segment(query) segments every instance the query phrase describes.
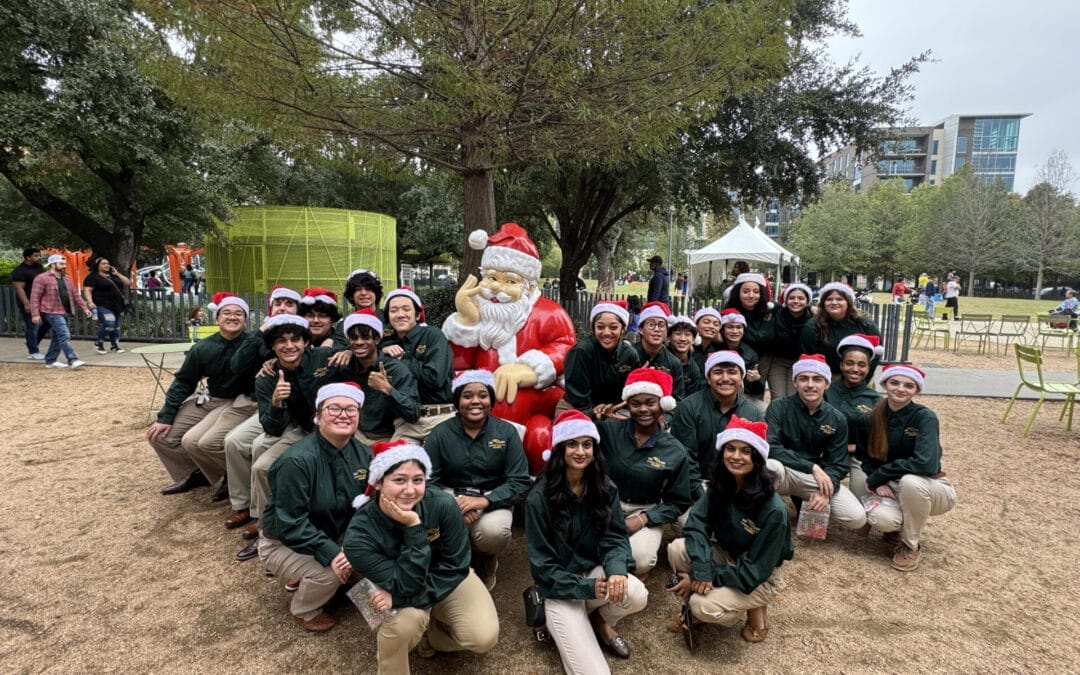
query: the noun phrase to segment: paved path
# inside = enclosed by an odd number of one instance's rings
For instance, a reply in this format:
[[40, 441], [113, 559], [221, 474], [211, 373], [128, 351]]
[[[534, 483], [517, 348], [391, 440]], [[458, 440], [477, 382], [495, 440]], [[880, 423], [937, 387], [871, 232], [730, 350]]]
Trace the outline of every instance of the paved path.
[[[925, 395], [1010, 398], [1020, 379], [1015, 370], [998, 370], [943, 368], [926, 368], [927, 378]], [[121, 342], [126, 351], [124, 354], [97, 355], [90, 341], [75, 341], [74, 345], [77, 353], [91, 367], [145, 367], [143, 359], [131, 350], [146, 343]], [[43, 368], [42, 362], [27, 361], [25, 345], [21, 338], [0, 338], [0, 362], [22, 363]], [[1046, 379], [1073, 382], [1077, 381], [1077, 372], [1051, 372], [1045, 374]], [[168, 354], [165, 360], [165, 367], [176, 370], [182, 363], [184, 354]], [[1037, 398], [1030, 390], [1025, 389], [1021, 394], [1021, 398]]]

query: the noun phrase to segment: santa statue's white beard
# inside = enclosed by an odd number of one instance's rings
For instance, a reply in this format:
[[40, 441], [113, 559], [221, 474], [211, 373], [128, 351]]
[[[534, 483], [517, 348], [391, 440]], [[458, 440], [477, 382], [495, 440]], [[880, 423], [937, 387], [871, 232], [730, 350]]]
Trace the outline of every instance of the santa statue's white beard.
[[486, 349], [493, 348], [502, 353], [504, 347], [516, 343], [516, 334], [524, 325], [532, 309], [533, 301], [528, 294], [524, 294], [518, 301], [493, 303], [482, 294], [477, 298], [480, 317], [480, 321], [477, 327], [477, 334], [480, 346]]

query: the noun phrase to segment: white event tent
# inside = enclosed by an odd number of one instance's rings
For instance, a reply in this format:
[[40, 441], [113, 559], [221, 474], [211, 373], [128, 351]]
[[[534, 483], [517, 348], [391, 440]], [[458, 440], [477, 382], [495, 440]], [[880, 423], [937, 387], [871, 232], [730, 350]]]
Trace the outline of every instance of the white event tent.
[[796, 269], [800, 260], [793, 254], [756, 227], [750, 225], [740, 213], [739, 221], [733, 229], [715, 241], [702, 248], [687, 253], [689, 293], [696, 287], [710, 284], [717, 288], [726, 277], [731, 262], [741, 260], [747, 261], [752, 269], [760, 271], [772, 270], [774, 279], [781, 279], [783, 266], [789, 265]]

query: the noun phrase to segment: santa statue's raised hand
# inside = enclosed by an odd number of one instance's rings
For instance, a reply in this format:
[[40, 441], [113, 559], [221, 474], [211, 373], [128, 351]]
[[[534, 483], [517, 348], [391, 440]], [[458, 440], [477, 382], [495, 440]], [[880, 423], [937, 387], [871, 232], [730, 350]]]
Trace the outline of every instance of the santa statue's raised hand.
[[458, 322], [463, 326], [474, 326], [480, 322], [480, 311], [476, 295], [482, 292], [477, 278], [470, 274], [455, 296], [455, 303]]
[[515, 402], [519, 388], [526, 388], [535, 387], [538, 382], [538, 375], [532, 367], [523, 363], [501, 365], [494, 372], [496, 399], [511, 405]]

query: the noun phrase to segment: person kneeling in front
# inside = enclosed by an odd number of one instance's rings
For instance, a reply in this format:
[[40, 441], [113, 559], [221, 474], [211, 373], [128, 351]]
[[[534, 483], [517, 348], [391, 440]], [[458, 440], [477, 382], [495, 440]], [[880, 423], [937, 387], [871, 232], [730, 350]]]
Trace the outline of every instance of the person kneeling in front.
[[482, 654], [494, 648], [499, 636], [499, 623], [493, 600], [481, 580], [471, 568], [469, 531], [454, 497], [438, 489], [426, 489], [432, 460], [422, 448], [406, 439], [374, 443], [367, 491], [354, 501], [358, 509], [344, 538], [344, 552], [355, 569], [378, 588], [372, 596], [375, 610], [389, 613], [377, 631], [378, 673], [409, 673], [409, 651], [416, 646], [418, 655], [427, 658], [438, 652], [469, 651]]
[[368, 466], [372, 461], [372, 449], [354, 439], [364, 395], [354, 382], [325, 385], [318, 390], [316, 404], [316, 431], [291, 446], [270, 468], [269, 477], [272, 494], [263, 508], [258, 553], [267, 569], [278, 578], [299, 582], [289, 608], [298, 624], [309, 631], [326, 632], [336, 623], [322, 608], [349, 578], [352, 570], [340, 543], [353, 514], [352, 501], [367, 489]]
[[760, 642], [768, 635], [767, 606], [784, 587], [777, 571], [784, 561], [793, 558], [793, 547], [786, 507], [775, 491], [773, 474], [766, 467], [769, 451], [765, 422], [752, 422], [733, 416], [715, 443], [720, 453], [711, 479], [710, 490], [695, 503], [683, 528], [684, 538], [674, 540], [668, 547], [668, 557], [679, 581], [667, 589], [685, 600], [681, 617], [674, 617], [668, 629], [683, 631], [689, 647], [693, 649], [693, 626], [696, 621], [734, 627], [745, 614], [746, 620], [741, 635], [747, 642]]

